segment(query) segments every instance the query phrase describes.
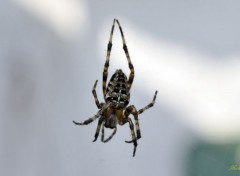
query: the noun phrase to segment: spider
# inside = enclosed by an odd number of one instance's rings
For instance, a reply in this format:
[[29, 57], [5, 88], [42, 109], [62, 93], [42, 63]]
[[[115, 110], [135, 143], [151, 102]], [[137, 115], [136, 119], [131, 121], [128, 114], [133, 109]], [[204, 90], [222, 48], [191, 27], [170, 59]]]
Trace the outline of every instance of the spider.
[[[141, 133], [139, 123], [138, 116], [146, 110], [154, 105], [157, 94], [157, 90], [155, 93], [152, 102], [143, 108], [139, 110], [136, 109], [134, 105], [127, 106], [130, 100], [130, 91], [134, 78], [134, 68], [131, 62], [130, 57], [122, 29], [118, 20], [114, 18], [113, 23], [111, 30], [110, 37], [107, 49], [107, 54], [103, 72], [103, 81], [102, 86], [105, 103], [99, 103], [96, 92], [96, 88], [98, 80], [96, 80], [92, 90], [93, 95], [95, 99], [95, 102], [99, 110], [96, 115], [80, 123], [73, 121], [74, 124], [79, 125], [87, 125], [95, 120], [99, 118], [94, 140], [92, 141], [95, 142], [99, 135], [100, 129], [102, 132], [101, 141], [105, 143], [112, 139], [112, 137], [116, 134], [117, 130], [117, 124], [122, 125], [128, 123], [131, 131], [132, 140], [124, 142], [129, 143], [133, 143], [134, 147], [133, 152], [133, 157], [135, 156], [137, 145], [137, 140], [141, 138]], [[109, 82], [107, 88], [106, 86], [110, 56], [112, 45], [112, 40], [115, 24], [116, 22], [120, 30], [122, 40], [123, 44], [123, 49], [125, 53], [127, 58], [130, 71], [130, 74], [128, 80], [124, 73], [121, 69], [117, 69], [111, 78]], [[104, 133], [104, 128], [108, 128], [113, 129], [112, 134], [105, 140]], [[129, 115], [132, 114], [134, 118], [135, 122], [136, 133], [135, 134], [134, 125]]]

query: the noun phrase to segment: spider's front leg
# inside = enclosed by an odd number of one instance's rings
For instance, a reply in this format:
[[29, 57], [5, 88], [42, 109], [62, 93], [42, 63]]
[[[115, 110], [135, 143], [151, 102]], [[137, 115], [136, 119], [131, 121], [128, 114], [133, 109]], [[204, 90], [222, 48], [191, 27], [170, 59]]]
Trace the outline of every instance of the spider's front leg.
[[73, 121], [74, 124], [79, 125], [87, 125], [95, 120], [99, 117], [99, 114], [94, 115], [93, 117], [91, 117], [83, 122], [79, 122]]

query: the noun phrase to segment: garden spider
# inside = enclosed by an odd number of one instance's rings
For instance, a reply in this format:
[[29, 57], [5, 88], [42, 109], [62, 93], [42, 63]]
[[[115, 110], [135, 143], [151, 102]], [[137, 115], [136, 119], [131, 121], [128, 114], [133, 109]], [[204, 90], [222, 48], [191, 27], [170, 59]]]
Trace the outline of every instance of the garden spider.
[[[154, 105], [157, 94], [157, 90], [151, 103], [146, 106], [138, 111], [137, 110], [134, 105], [128, 106], [127, 108], [130, 98], [130, 90], [134, 77], [134, 68], [131, 62], [129, 54], [122, 29], [118, 20], [114, 19], [110, 35], [109, 44], [108, 42], [106, 61], [104, 66], [103, 75], [103, 81], [102, 86], [105, 103], [99, 103], [96, 92], [97, 80], [94, 85], [92, 92], [95, 99], [95, 102], [99, 110], [97, 114], [81, 123], [73, 121], [76, 125], [87, 125], [95, 120], [99, 118], [94, 140], [93, 141], [94, 143], [97, 139], [101, 128], [102, 131], [101, 141], [105, 143], [109, 141], [116, 133], [117, 129], [117, 124], [122, 125], [128, 123], [131, 130], [132, 140], [130, 141], [124, 141], [128, 143], [133, 143], [134, 146], [133, 155], [134, 158], [137, 146], [137, 139], [141, 139], [140, 125], [139, 127], [138, 115], [142, 113], [146, 110]], [[120, 31], [122, 39], [123, 45], [123, 49], [125, 52], [130, 70], [130, 74], [128, 79], [121, 69], [117, 69], [111, 78], [109, 82], [107, 88], [106, 85], [110, 56], [112, 45], [112, 39], [114, 30], [115, 22], [118, 24]], [[104, 139], [104, 128], [108, 128], [113, 129], [112, 134], [106, 139]], [[134, 117], [136, 130], [135, 134], [133, 122], [129, 117], [131, 113]]]

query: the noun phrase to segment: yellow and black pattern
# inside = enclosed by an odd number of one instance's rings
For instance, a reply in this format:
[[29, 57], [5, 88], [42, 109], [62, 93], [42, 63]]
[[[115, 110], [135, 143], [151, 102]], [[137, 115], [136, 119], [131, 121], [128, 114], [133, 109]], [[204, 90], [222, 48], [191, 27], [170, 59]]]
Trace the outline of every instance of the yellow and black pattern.
[[[98, 139], [98, 137], [101, 129], [101, 141], [105, 143], [111, 140], [117, 131], [117, 125], [124, 125], [128, 122], [131, 133], [132, 140], [124, 142], [129, 143], [133, 143], [134, 148], [133, 151], [133, 155], [134, 157], [136, 152], [137, 146], [137, 140], [141, 138], [141, 133], [139, 121], [138, 116], [146, 110], [153, 106], [155, 102], [157, 94], [157, 91], [156, 91], [152, 102], [143, 108], [138, 111], [133, 104], [128, 106], [130, 99], [130, 91], [134, 78], [134, 68], [130, 58], [129, 52], [127, 47], [126, 42], [122, 28], [118, 20], [114, 18], [107, 49], [107, 53], [106, 60], [104, 65], [103, 74], [103, 78], [102, 87], [104, 99], [105, 102], [100, 103], [98, 99], [96, 91], [97, 79], [95, 83], [92, 90], [96, 105], [99, 110], [97, 114], [82, 122], [77, 122], [73, 121], [74, 124], [79, 125], [87, 125], [97, 119], [98, 119], [98, 123], [94, 137], [93, 143]], [[130, 74], [128, 78], [121, 69], [117, 69], [111, 78], [107, 86], [108, 71], [112, 46], [112, 40], [114, 31], [115, 23], [117, 23], [122, 37], [123, 49], [125, 53], [130, 71]], [[112, 134], [105, 140], [105, 128], [109, 128], [113, 130]], [[135, 125], [133, 123], [130, 117], [129, 116], [133, 114]]]

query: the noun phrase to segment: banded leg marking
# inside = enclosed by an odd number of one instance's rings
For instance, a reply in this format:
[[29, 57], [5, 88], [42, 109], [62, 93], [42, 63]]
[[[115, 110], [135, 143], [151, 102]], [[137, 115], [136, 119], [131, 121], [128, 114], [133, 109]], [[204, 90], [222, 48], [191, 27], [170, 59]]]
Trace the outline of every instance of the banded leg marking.
[[94, 138], [95, 139], [91, 142], [95, 142], [97, 139], [98, 138], [100, 129], [103, 122], [103, 117], [101, 117], [98, 122], [98, 124]]
[[[128, 117], [131, 113], [134, 117], [135, 123], [136, 128], [137, 140], [141, 138], [141, 132], [139, 122], [138, 116], [138, 112], [134, 105], [132, 105], [128, 107], [125, 112], [125, 117]], [[131, 143], [134, 141], [132, 140], [130, 141], [124, 141], [127, 143]]]
[[105, 126], [104, 128], [105, 122], [103, 122], [102, 125], [102, 132], [101, 141], [105, 143], [112, 139], [112, 137], [116, 134], [117, 128], [118, 127], [114, 128], [114, 129], [113, 133], [105, 140], [104, 138], [105, 132], [104, 130]]
[[92, 117], [88, 119], [83, 122], [79, 122], [73, 121], [74, 124], [79, 125], [87, 125], [95, 120], [99, 117], [99, 114], [97, 114]]
[[106, 61], [104, 66], [103, 77], [103, 84], [102, 82], [103, 94], [105, 98], [106, 92], [106, 83], [108, 75], [108, 71], [110, 56], [112, 45], [112, 40], [114, 29], [115, 24], [115, 20], [114, 19], [110, 35], [109, 42], [107, 48], [107, 52]]
[[92, 91], [95, 101], [96, 104], [99, 110], [100, 109], [102, 108], [104, 103], [99, 103], [98, 96], [97, 98], [96, 88], [98, 80], [97, 79], [93, 87]]
[[146, 110], [154, 106], [157, 95], [158, 91], [156, 91], [153, 99], [151, 103], [146, 106], [138, 111], [138, 114], [140, 114], [144, 112]]
[[128, 89], [130, 89], [134, 78], [134, 68], [130, 58], [130, 55], [127, 47], [126, 42], [122, 28], [118, 20], [116, 19], [114, 19], [117, 23], [119, 27], [122, 39], [123, 45], [123, 49], [127, 58], [129, 66], [130, 72], [129, 78], [128, 81]]
[[113, 132], [107, 139], [103, 141], [105, 143], [111, 140], [114, 135], [115, 135], [117, 131], [117, 127], [115, 128], [114, 128]]
[[101, 140], [103, 143], [104, 139], [104, 134], [105, 134], [104, 130], [105, 120], [102, 124], [102, 133]]
[[135, 156], [137, 145], [137, 141], [134, 129], [134, 126], [132, 121], [129, 117], [128, 120], [128, 121], [131, 132], [133, 143], [134, 147], [133, 154], [133, 158]]

